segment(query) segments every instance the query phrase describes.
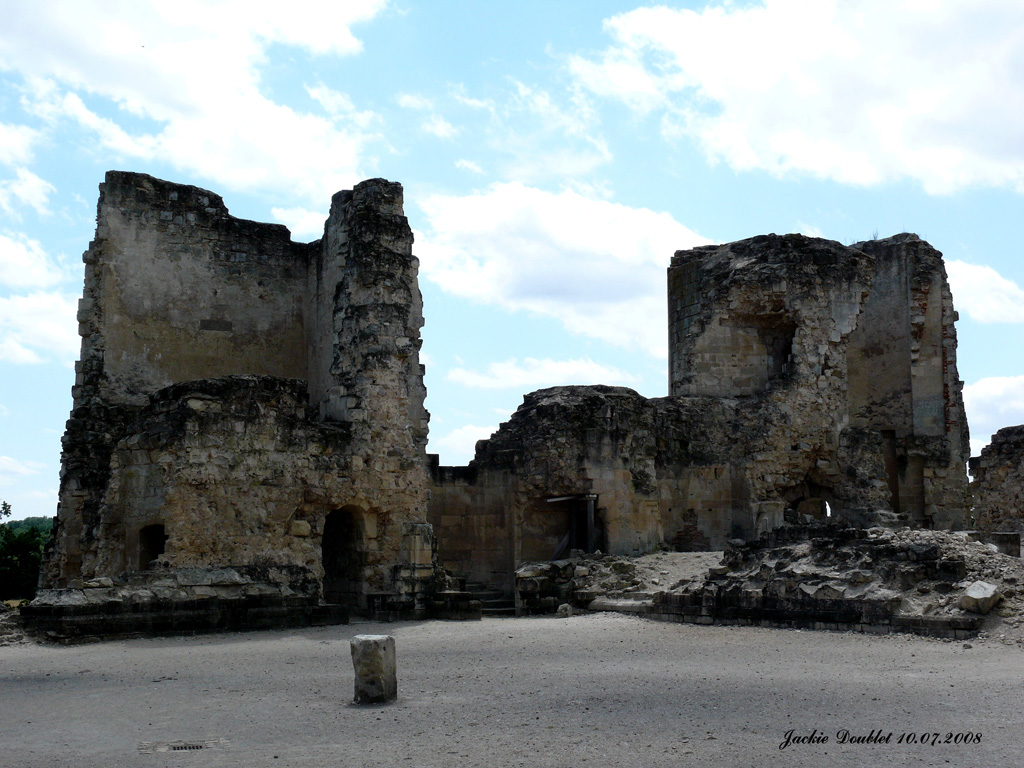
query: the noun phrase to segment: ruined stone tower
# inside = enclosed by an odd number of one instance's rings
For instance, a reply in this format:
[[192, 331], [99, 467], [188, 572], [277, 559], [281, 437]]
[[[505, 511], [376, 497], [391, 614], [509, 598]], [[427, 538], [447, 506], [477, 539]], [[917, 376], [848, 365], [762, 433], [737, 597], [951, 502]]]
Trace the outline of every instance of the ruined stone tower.
[[[811, 498], [829, 501], [838, 512], [849, 506], [847, 478], [833, 459], [844, 442], [859, 446], [861, 462], [882, 462], [871, 474], [886, 486], [884, 497], [867, 504], [892, 513], [892, 520], [918, 527], [954, 528], [964, 525], [968, 434], [956, 364], [955, 312], [940, 253], [912, 234], [846, 246], [798, 235], [764, 236], [724, 246], [709, 246], [675, 254], [669, 273], [670, 395], [732, 397], [760, 411], [760, 403], [773, 401], [784, 407], [784, 418], [765, 414], [772, 438], [753, 451], [754, 496], [762, 496], [772, 486], [788, 504]], [[787, 464], [808, 449], [819, 455], [804, 479]], [[871, 509], [850, 519], [867, 523]]]
[[85, 289], [79, 312], [82, 351], [64, 445], [57, 525], [42, 579], [46, 587], [78, 586], [137, 572], [174, 588], [171, 598], [274, 596], [340, 604], [357, 609], [381, 608], [421, 613], [432, 573], [432, 534], [426, 520], [426, 415], [419, 353], [422, 312], [411, 231], [403, 215], [402, 186], [376, 178], [334, 196], [322, 239], [309, 244], [293, 243], [286, 227], [235, 219], [215, 193], [134, 173], [110, 172], [101, 186], [96, 237], [85, 254]]

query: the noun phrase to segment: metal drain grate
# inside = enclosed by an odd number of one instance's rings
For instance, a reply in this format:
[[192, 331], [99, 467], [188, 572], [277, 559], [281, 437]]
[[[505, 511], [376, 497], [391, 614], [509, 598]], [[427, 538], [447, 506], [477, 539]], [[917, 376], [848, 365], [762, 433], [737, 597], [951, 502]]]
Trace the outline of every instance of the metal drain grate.
[[225, 739], [212, 739], [210, 740], [155, 742], [141, 742], [138, 749], [140, 753], [148, 754], [172, 752], [193, 752], [210, 749], [219, 750], [225, 749], [229, 742]]

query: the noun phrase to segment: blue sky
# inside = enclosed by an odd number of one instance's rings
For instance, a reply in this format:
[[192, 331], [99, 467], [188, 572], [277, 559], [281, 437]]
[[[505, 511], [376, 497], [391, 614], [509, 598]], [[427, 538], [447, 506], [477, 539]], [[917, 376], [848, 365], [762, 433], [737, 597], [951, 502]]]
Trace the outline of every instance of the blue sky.
[[474, 443], [506, 420], [528, 391], [558, 384], [619, 383], [652, 397], [666, 394], [665, 270], [674, 250], [772, 232], [802, 232], [846, 242], [915, 231], [944, 253], [958, 311], [959, 359], [975, 452], [1002, 426], [1024, 423], [1024, 353], [1018, 345], [1024, 319], [1024, 210], [1024, 5], [1017, 0], [779, 0], [651, 5], [594, 0], [499, 3], [412, 0], [291, 3], [179, 0], [174, 3], [0, 0], [0, 345], [0, 493], [20, 517], [55, 513], [60, 446], [79, 346], [75, 313], [82, 286], [81, 256], [93, 234], [98, 183], [107, 169], [134, 170], [216, 191], [237, 217], [286, 223], [298, 241], [318, 238], [333, 192], [377, 175], [402, 182], [419, 258], [427, 324], [423, 332], [433, 452], [449, 465], [469, 461]]

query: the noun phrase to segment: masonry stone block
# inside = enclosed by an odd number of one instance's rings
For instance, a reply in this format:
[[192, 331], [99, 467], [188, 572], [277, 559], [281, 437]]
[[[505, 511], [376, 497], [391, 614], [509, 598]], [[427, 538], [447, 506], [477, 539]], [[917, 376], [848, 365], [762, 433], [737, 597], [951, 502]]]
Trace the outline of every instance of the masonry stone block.
[[354, 687], [354, 703], [361, 704], [385, 703], [394, 700], [397, 696], [397, 680], [395, 642], [393, 636], [383, 635], [357, 635], [350, 640], [350, 647], [355, 676]]

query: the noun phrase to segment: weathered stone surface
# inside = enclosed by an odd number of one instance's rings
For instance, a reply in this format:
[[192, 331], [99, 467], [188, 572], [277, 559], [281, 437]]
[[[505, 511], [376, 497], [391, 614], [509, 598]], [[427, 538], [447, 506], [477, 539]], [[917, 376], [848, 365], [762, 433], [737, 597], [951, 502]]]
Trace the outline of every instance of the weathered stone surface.
[[992, 438], [990, 443], [982, 449], [980, 456], [971, 458], [971, 468], [974, 479], [972, 486], [976, 527], [983, 536], [989, 537], [996, 532], [1014, 532], [1024, 535], [1024, 425], [1000, 429]]
[[508, 588], [495, 574], [511, 573], [522, 562], [563, 556], [580, 544], [579, 527], [587, 504], [592, 502], [600, 551], [637, 556], [666, 545], [677, 550], [719, 550], [732, 538], [751, 539], [780, 526], [833, 520], [856, 526], [899, 523], [955, 530], [963, 525], [967, 431], [956, 364], [955, 314], [940, 254], [913, 234], [848, 246], [800, 235], [768, 236], [676, 253], [669, 270], [670, 397], [647, 399], [621, 386], [556, 387], [527, 394], [522, 405], [489, 440], [478, 442], [475, 459], [467, 468], [434, 467], [429, 516], [438, 532], [440, 562], [462, 577]]
[[[669, 268], [669, 397], [649, 399], [621, 386], [558, 387], [534, 392], [463, 468], [430, 467], [425, 452], [428, 422], [419, 353], [422, 303], [401, 186], [377, 178], [335, 195], [320, 240], [295, 244], [284, 227], [234, 219], [216, 194], [138, 174], [110, 172], [100, 190], [96, 237], [85, 254], [86, 274], [79, 319], [83, 342], [63, 451], [58, 517], [44, 570], [44, 585], [103, 595], [122, 574], [173, 572], [108, 601], [190, 601], [314, 598], [384, 618], [438, 610], [459, 618], [477, 615], [470, 583], [505, 598], [527, 594], [538, 610], [555, 610], [576, 588], [574, 570], [581, 554], [639, 555], [661, 549], [712, 550], [779, 530], [828, 522], [857, 526], [898, 523], [947, 529], [963, 525], [967, 431], [956, 367], [955, 314], [940, 254], [913, 234], [847, 246], [801, 235], [769, 235], [676, 253]], [[779, 567], [775, 597], [842, 602], [885, 561], [859, 563], [846, 580], [807, 582], [796, 559]], [[891, 577], [912, 584], [935, 562], [930, 552], [906, 554], [908, 562]], [[635, 574], [619, 562], [608, 587], [626, 595], [637, 586]], [[556, 560], [542, 572], [515, 574], [523, 562]], [[457, 576], [457, 590], [440, 571], [438, 559]], [[957, 563], [946, 563], [944, 579], [957, 582]]]
[[960, 599], [960, 607], [968, 611], [981, 614], [988, 614], [1002, 598], [996, 585], [982, 581], [975, 581], [968, 586]]
[[[782, 527], [756, 542], [735, 541], [724, 554], [724, 566], [716, 566], [723, 553], [657, 553], [638, 558], [587, 555], [572, 559], [574, 569], [565, 585], [548, 578], [541, 587], [521, 590], [517, 596], [522, 613], [554, 613], [562, 602], [592, 610], [638, 613], [671, 621], [753, 624], [871, 632], [908, 632], [950, 638], [966, 637], [983, 627], [1001, 639], [1004, 631], [1019, 627], [1024, 611], [1024, 567], [1019, 558], [999, 554], [989, 545], [969, 539], [968, 534], [924, 530], [875, 528], [868, 531], [826, 525]], [[961, 602], [961, 593], [977, 580], [992, 583], [1002, 596], [996, 620], [966, 611]], [[521, 587], [533, 580], [520, 580]]]
[[354, 704], [386, 703], [397, 698], [397, 678], [395, 644], [394, 637], [387, 635], [357, 635], [350, 640], [351, 655], [355, 673], [354, 692]]
[[367, 612], [372, 601], [388, 610], [423, 615], [433, 588], [432, 533], [426, 521], [427, 477], [425, 392], [418, 357], [422, 311], [411, 232], [403, 213], [402, 186], [376, 178], [334, 196], [322, 239], [309, 244], [293, 243], [285, 227], [235, 219], [215, 193], [132, 173], [110, 172], [101, 188], [96, 236], [87, 252], [84, 294], [79, 313], [82, 348], [74, 390], [74, 408], [64, 437], [59, 511], [44, 569], [45, 587], [67, 587], [153, 568], [187, 569], [256, 568], [253, 592], [277, 593], [273, 568], [301, 569], [316, 595]]

